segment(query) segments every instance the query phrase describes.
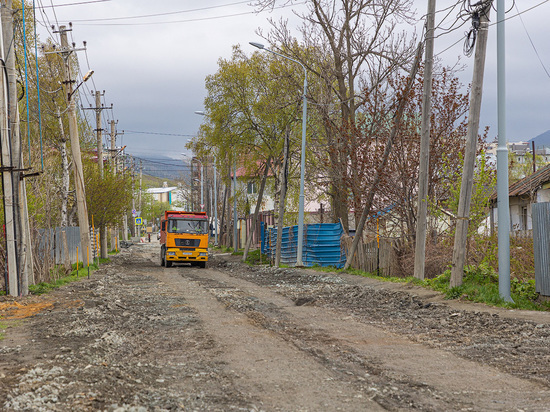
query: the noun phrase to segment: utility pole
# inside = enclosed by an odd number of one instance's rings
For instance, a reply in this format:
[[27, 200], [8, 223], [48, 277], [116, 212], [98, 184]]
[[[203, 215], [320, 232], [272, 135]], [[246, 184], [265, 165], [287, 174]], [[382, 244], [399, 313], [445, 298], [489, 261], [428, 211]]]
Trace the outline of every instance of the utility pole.
[[[104, 167], [103, 162], [103, 144], [102, 133], [103, 131], [101, 121], [101, 112], [108, 108], [104, 106], [101, 102], [101, 97], [105, 95], [105, 90], [102, 93], [96, 90], [95, 93], [93, 91], [91, 95], [95, 95], [95, 107], [85, 108], [83, 109], [88, 110], [94, 110], [96, 114], [96, 129], [93, 131], [96, 131], [97, 141], [96, 149], [97, 151], [98, 165], [101, 177], [103, 177], [103, 171]], [[112, 104], [110, 108], [112, 110]]]
[[31, 240], [26, 191], [25, 170], [23, 162], [19, 129], [20, 125], [17, 97], [17, 80], [15, 64], [15, 52], [13, 47], [14, 33], [12, 0], [2, 0], [1, 6], [3, 56], [7, 75], [7, 100], [8, 126], [10, 133], [11, 164], [14, 168], [12, 174], [14, 225], [16, 238], [16, 259], [18, 274], [14, 274], [14, 280], [19, 276], [18, 291], [14, 289], [12, 294], [27, 295], [29, 280], [33, 280], [33, 270]]
[[96, 113], [96, 123], [97, 143], [97, 150], [98, 164], [101, 178], [103, 178], [103, 155], [102, 134], [103, 130], [101, 126], [101, 112], [103, 108], [101, 102], [101, 97], [105, 93], [102, 94], [96, 90], [95, 95], [96, 105], [95, 109]]
[[432, 79], [433, 69], [434, 35], [436, 0], [429, 0], [426, 21], [425, 61], [423, 85], [421, 132], [419, 173], [419, 186], [418, 193], [416, 239], [415, 254], [414, 277], [420, 279], [424, 279], [425, 273], [425, 258], [426, 242], [428, 189], [429, 175], [430, 130]]
[[111, 154], [110, 158], [111, 166], [113, 170], [113, 173], [117, 174], [116, 173], [116, 124], [115, 120], [111, 120], [110, 124], [111, 128], [110, 137], [111, 145], [110, 150]]
[[487, 6], [480, 11], [480, 21], [475, 52], [472, 85], [470, 96], [470, 107], [469, 111], [464, 162], [456, 225], [451, 272], [450, 287], [456, 287], [462, 284], [466, 254], [466, 249], [474, 173], [481, 104], [482, 100], [483, 81], [488, 33], [489, 13], [493, 2], [489, 2]]
[[237, 223], [238, 225], [237, 204], [237, 184], [236, 186], [237, 176], [236, 156], [235, 154], [234, 160], [234, 164], [233, 185], [234, 207], [234, 234], [233, 238], [234, 244], [234, 252], [237, 253], [238, 251], [238, 230]]
[[[142, 205], [142, 178], [143, 174], [142, 169], [143, 171], [142, 165], [142, 161], [140, 158], [139, 177], [139, 185], [138, 202], [139, 212], [140, 210], [140, 215], [141, 217]], [[139, 232], [139, 236], [141, 237], [141, 233], [142, 227], [141, 224], [138, 228]]]
[[193, 159], [191, 157], [190, 164], [191, 174], [190, 172], [191, 180], [191, 210], [194, 211], [195, 211], [195, 203], [194, 196], [195, 192], [194, 175]]
[[[17, 254], [17, 234], [16, 203], [14, 197], [14, 165], [12, 157], [12, 148], [10, 138], [8, 104], [8, 85], [5, 81], [6, 77], [2, 76], [0, 83], [0, 130], [2, 138], [1, 141], [1, 167], [4, 208], [5, 222], [6, 258], [5, 276], [11, 297], [20, 295], [21, 282]], [[6, 60], [4, 44], [4, 30], [1, 30], [2, 40], [0, 43], [0, 56], [4, 61]], [[7, 19], [4, 17], [6, 11], [2, 9], [2, 27]]]
[[[508, 155], [506, 131], [505, 56], [505, 5], [503, 0], [497, 0], [497, 62], [498, 136], [497, 159], [497, 197], [498, 219], [498, 244], [499, 294], [502, 299], [508, 302], [513, 302], [511, 295], [510, 272], [510, 235], [509, 231], [510, 225], [509, 194], [508, 169]], [[533, 143], [533, 169], [535, 172], [536, 165], [535, 148]]]
[[61, 43], [61, 52], [64, 62], [63, 66], [64, 82], [68, 105], [69, 131], [74, 167], [74, 175], [77, 203], [77, 208], [80, 234], [82, 262], [86, 265], [88, 253], [90, 252], [90, 240], [88, 214], [86, 200], [82, 161], [81, 157], [80, 144], [76, 114], [76, 108], [73, 96], [73, 86], [74, 81], [71, 77], [71, 62], [70, 58], [72, 54], [76, 49], [68, 47], [67, 32], [71, 30], [66, 28], [66, 26], [60, 26], [59, 31]]

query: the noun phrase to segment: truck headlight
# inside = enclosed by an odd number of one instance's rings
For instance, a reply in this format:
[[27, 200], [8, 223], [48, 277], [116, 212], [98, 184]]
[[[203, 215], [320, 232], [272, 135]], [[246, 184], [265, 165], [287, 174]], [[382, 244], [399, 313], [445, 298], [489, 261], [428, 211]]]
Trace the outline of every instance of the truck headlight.
[[200, 257], [205, 256], [207, 256], [207, 253], [205, 252], [200, 252], [199, 255]]

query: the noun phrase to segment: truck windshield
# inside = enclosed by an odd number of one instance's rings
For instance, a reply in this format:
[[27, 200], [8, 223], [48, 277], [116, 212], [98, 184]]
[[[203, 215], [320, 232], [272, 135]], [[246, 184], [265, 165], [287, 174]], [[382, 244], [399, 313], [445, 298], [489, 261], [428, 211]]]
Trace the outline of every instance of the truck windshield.
[[181, 233], [204, 234], [208, 234], [207, 220], [194, 220], [174, 219], [170, 219], [168, 222], [167, 231], [170, 233]]

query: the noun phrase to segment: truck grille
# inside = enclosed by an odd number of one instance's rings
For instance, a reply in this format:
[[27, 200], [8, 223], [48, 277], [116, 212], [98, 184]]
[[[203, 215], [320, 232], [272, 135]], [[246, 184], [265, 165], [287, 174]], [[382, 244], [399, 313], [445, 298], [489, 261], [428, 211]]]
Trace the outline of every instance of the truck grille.
[[200, 239], [182, 239], [176, 238], [175, 240], [175, 244], [176, 246], [185, 247], [198, 247], [200, 244]]

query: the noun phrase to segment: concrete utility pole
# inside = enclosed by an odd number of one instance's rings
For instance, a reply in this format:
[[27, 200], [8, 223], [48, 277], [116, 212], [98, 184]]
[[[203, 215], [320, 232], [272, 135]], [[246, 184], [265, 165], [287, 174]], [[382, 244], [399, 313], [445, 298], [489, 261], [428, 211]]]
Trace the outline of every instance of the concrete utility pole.
[[[17, 254], [17, 234], [16, 203], [14, 197], [14, 184], [13, 180], [14, 166], [12, 159], [12, 148], [10, 139], [8, 106], [8, 84], [5, 76], [1, 76], [0, 85], [0, 130], [2, 138], [1, 141], [1, 166], [4, 209], [5, 218], [6, 254], [7, 283], [10, 296], [18, 296], [20, 293], [21, 282]], [[6, 59], [4, 47], [4, 30], [1, 30], [2, 40], [0, 43], [0, 57], [5, 61]], [[2, 26], [7, 19], [2, 18]], [[4, 9], [2, 15], [4, 18]]]
[[470, 96], [470, 107], [469, 111], [464, 162], [455, 234], [451, 272], [450, 287], [456, 287], [462, 284], [466, 254], [466, 249], [472, 192], [473, 186], [474, 170], [479, 126], [480, 112], [482, 99], [483, 81], [488, 33], [488, 26], [491, 1], [487, 7], [480, 12], [480, 22], [475, 52], [472, 85]]
[[430, 133], [431, 100], [433, 65], [435, 13], [436, 5], [436, 0], [429, 0], [426, 20], [425, 61], [423, 85], [422, 110], [420, 151], [419, 178], [416, 237], [414, 277], [420, 279], [424, 279], [425, 273], [425, 255], [426, 245], [427, 211], [429, 173]]
[[[510, 225], [509, 194], [508, 169], [508, 155], [506, 131], [505, 56], [505, 7], [504, 0], [497, 0], [497, 62], [498, 128], [497, 167], [497, 191], [498, 225], [498, 250], [499, 284], [499, 294], [501, 298], [508, 302], [512, 302], [511, 294], [510, 273], [510, 235], [509, 231]], [[534, 141], [533, 144], [533, 170], [535, 172], [536, 164]]]
[[[140, 160], [139, 173], [139, 186], [138, 201], [138, 205], [140, 213], [140, 217], [141, 216], [142, 206], [142, 179], [143, 175], [142, 160]], [[139, 236], [141, 236], [142, 227], [141, 224], [138, 228], [139, 232]]]
[[103, 130], [101, 126], [101, 112], [103, 108], [101, 104], [101, 97], [105, 93], [102, 94], [96, 90], [95, 94], [96, 106], [95, 108], [96, 112], [96, 123], [97, 143], [97, 150], [98, 164], [101, 178], [103, 176], [103, 155], [102, 134]]
[[112, 109], [112, 104], [111, 107], [106, 107], [101, 104], [101, 97], [105, 95], [105, 91], [102, 92], [96, 91], [91, 93], [95, 96], [95, 107], [85, 108], [83, 109], [88, 110], [94, 110], [96, 114], [96, 129], [95, 129], [97, 137], [97, 144], [96, 149], [97, 151], [98, 165], [101, 177], [103, 177], [103, 171], [104, 167], [103, 162], [103, 142], [102, 135], [103, 131], [101, 121], [101, 112], [106, 109]]
[[74, 175], [77, 203], [77, 210], [80, 232], [81, 249], [82, 260], [83, 264], [87, 264], [87, 257], [91, 250], [88, 214], [86, 200], [84, 179], [76, 114], [76, 108], [73, 96], [73, 86], [74, 80], [71, 79], [71, 55], [76, 49], [68, 47], [67, 32], [71, 30], [66, 28], [66, 26], [60, 26], [59, 31], [61, 43], [61, 52], [64, 62], [63, 66], [64, 80], [64, 84], [67, 98], [68, 106], [69, 130], [71, 146], [71, 150], [74, 164]]
[[111, 126], [110, 139], [111, 145], [110, 150], [111, 154], [110, 158], [111, 166], [113, 170], [113, 173], [117, 174], [116, 173], [116, 124], [115, 120], [111, 120], [110, 125]]
[[238, 251], [238, 230], [237, 223], [238, 225], [237, 204], [237, 188], [236, 184], [237, 180], [237, 174], [236, 157], [235, 155], [234, 162], [233, 187], [234, 205], [233, 209], [234, 215], [234, 234], [233, 238], [234, 242], [234, 252], [237, 253]]

